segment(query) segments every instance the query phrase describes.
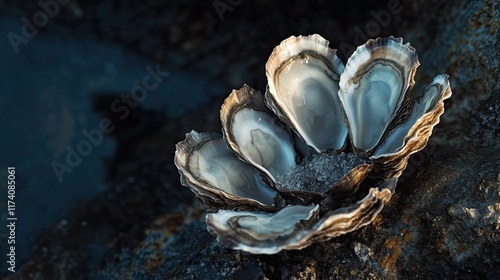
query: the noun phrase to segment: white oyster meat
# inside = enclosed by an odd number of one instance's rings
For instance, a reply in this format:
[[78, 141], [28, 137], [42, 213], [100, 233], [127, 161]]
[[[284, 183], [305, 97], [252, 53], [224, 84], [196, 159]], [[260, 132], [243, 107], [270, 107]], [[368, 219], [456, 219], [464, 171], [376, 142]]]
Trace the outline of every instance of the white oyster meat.
[[406, 167], [410, 155], [424, 148], [444, 109], [444, 100], [452, 96], [447, 74], [438, 75], [421, 93], [411, 94], [419, 61], [414, 48], [400, 38], [377, 38], [359, 46], [344, 66], [327, 40], [316, 34], [288, 38], [274, 49], [266, 65], [268, 84], [265, 95], [245, 84], [240, 90], [233, 90], [222, 106], [221, 111], [222, 134], [191, 131], [177, 146], [174, 161], [181, 176], [181, 183], [193, 191], [207, 211], [206, 220], [209, 232], [215, 235], [219, 242], [230, 248], [258, 254], [274, 254], [283, 250], [298, 249], [353, 231], [372, 222], [394, 192], [398, 178]]

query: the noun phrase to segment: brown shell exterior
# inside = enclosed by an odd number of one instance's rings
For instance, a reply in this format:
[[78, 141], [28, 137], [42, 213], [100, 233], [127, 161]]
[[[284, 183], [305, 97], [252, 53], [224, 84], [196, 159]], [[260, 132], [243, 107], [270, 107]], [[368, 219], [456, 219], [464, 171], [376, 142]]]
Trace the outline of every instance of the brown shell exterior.
[[306, 244], [301, 244], [300, 247], [303, 248], [315, 242], [323, 242], [333, 238], [356, 230], [371, 223], [382, 209], [385, 203], [389, 201], [392, 195], [392, 189], [394, 189], [398, 179], [393, 178], [377, 188], [370, 188], [369, 193], [366, 197], [357, 203], [334, 211], [331, 213], [324, 216], [314, 229]]
[[[227, 247], [235, 249], [239, 249], [242, 244], [248, 247], [248, 251], [255, 254], [275, 254], [282, 250], [297, 250], [302, 249], [316, 242], [323, 242], [335, 237], [351, 232], [371, 223], [382, 209], [385, 203], [390, 200], [394, 188], [398, 180], [394, 178], [382, 184], [379, 188], [371, 188], [367, 196], [355, 204], [325, 214], [322, 218], [314, 217], [298, 226], [290, 234], [283, 236], [260, 236], [258, 232], [251, 234], [235, 234], [224, 231], [223, 228], [214, 223], [211, 215], [216, 215], [216, 213], [207, 215], [206, 219], [209, 231], [216, 236], [218, 241]], [[227, 223], [233, 232], [238, 233], [238, 224], [229, 220]], [[253, 238], [254, 235], [260, 238]]]
[[433, 129], [435, 125], [439, 124], [440, 117], [444, 112], [444, 100], [451, 96], [451, 89], [449, 83], [446, 88], [441, 89], [441, 97], [435, 108], [422, 116], [417, 121], [411, 128], [404, 141], [405, 144], [403, 150], [392, 156], [383, 156], [376, 158], [372, 157], [371, 160], [374, 166], [374, 170], [370, 175], [370, 179], [376, 181], [383, 181], [391, 177], [399, 178], [405, 169], [407, 165], [410, 155], [421, 150], [426, 146]]

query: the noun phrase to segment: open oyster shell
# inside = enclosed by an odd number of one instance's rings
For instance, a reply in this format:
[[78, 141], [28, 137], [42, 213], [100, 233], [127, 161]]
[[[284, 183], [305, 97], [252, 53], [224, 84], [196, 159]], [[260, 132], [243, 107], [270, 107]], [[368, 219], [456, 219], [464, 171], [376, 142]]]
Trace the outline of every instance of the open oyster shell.
[[356, 204], [329, 212], [320, 217], [318, 205], [304, 206], [288, 206], [275, 213], [266, 213], [220, 210], [216, 213], [211, 213], [205, 216], [209, 231], [217, 236], [218, 241], [228, 247], [257, 254], [274, 254], [284, 249], [301, 249], [315, 242], [321, 242], [355, 230], [370, 223], [382, 209], [385, 202], [389, 201], [392, 194], [391, 190], [395, 187], [397, 179], [393, 178], [384, 184], [381, 188], [370, 188], [368, 195]]
[[208, 133], [200, 133], [192, 131], [186, 135], [186, 139], [176, 145], [175, 163], [181, 175], [181, 183], [191, 189], [198, 197], [207, 210], [215, 211], [219, 209], [272, 209], [279, 196], [277, 192], [267, 186], [262, 180], [259, 173], [246, 164], [240, 161], [235, 154], [228, 149], [220, 134]]
[[225, 138], [231, 149], [237, 153], [240, 158], [259, 169], [272, 181], [275, 182], [275, 176], [296, 165], [296, 155], [291, 134], [289, 128], [278, 120], [266, 106], [263, 95], [259, 92], [254, 90], [245, 84], [240, 90], [233, 90], [222, 106], [220, 115]]
[[396, 123], [400, 122], [409, 106], [410, 93], [414, 83], [413, 77], [419, 64], [415, 50], [408, 44], [402, 44], [402, 38], [388, 37], [369, 41], [357, 49], [349, 59], [346, 67], [340, 78], [340, 89], [338, 93], [347, 119], [351, 141], [356, 153], [371, 155], [376, 147]]
[[385, 140], [377, 149], [370, 159], [375, 166], [376, 172], [372, 173], [372, 177], [378, 180], [382, 180], [393, 177], [399, 177], [406, 167], [410, 155], [419, 151], [425, 147], [432, 132], [433, 127], [439, 123], [439, 119], [444, 111], [444, 100], [451, 96], [451, 90], [447, 75], [443, 74], [435, 77], [431, 83], [425, 87], [423, 96], [416, 96], [412, 98], [411, 105], [411, 112], [405, 121], [397, 125], [390, 131]]
[[[191, 189], [210, 213], [206, 217], [208, 229], [220, 242], [228, 247], [254, 253], [273, 254], [282, 250], [299, 249], [350, 232], [370, 223], [390, 198], [395, 188], [398, 178], [406, 167], [410, 155], [424, 148], [444, 109], [444, 100], [452, 96], [447, 74], [438, 75], [420, 94], [412, 94], [415, 73], [419, 63], [415, 50], [400, 38], [376, 38], [359, 47], [344, 66], [326, 40], [318, 35], [289, 37], [275, 48], [266, 64], [267, 90], [264, 95], [246, 85], [230, 94], [221, 107], [221, 120], [223, 127], [223, 138], [218, 134], [190, 132], [176, 147], [175, 163], [181, 175], [181, 183]], [[354, 203], [349, 203], [353, 197], [365, 197]], [[347, 144], [350, 137], [351, 149], [344, 150]], [[288, 179], [282, 174], [291, 174], [293, 178]], [[319, 171], [318, 177], [304, 176], [314, 174]]]
[[285, 40], [274, 49], [266, 65], [266, 75], [269, 83], [266, 95], [266, 100], [273, 111], [296, 132], [310, 146], [318, 152], [323, 152], [327, 150], [333, 150], [338, 151], [344, 148], [348, 131], [343, 119], [343, 114], [338, 95], [340, 74], [344, 71], [344, 66], [336, 55], [336, 50], [328, 48], [329, 42], [318, 35], [291, 37]]

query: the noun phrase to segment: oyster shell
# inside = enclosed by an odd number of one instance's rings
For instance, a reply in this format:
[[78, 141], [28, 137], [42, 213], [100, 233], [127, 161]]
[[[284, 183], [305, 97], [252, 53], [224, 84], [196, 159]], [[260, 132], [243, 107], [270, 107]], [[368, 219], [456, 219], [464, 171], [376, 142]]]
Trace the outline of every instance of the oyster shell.
[[[273, 254], [280, 251], [285, 248], [290, 244], [294, 244], [303, 238], [305, 232], [302, 231], [302, 225], [316, 221], [319, 213], [319, 206], [315, 205], [307, 206], [290, 205], [275, 213], [260, 213], [241, 211], [235, 211], [221, 210], [216, 213], [211, 213], [207, 214], [206, 219], [209, 231], [218, 237], [218, 241], [230, 248], [247, 251], [256, 254]], [[230, 232], [235, 231], [241, 233], [235, 236]], [[270, 244], [270, 240], [274, 241]]]
[[378, 180], [394, 177], [399, 177], [406, 167], [410, 155], [419, 151], [425, 147], [432, 132], [433, 127], [439, 123], [439, 119], [444, 111], [444, 100], [450, 97], [452, 93], [448, 79], [448, 75], [442, 74], [435, 77], [431, 83], [425, 87], [424, 92], [422, 96], [413, 96], [411, 104], [411, 111], [406, 120], [393, 128], [389, 133], [384, 141], [377, 149], [370, 159], [376, 167], [376, 171], [371, 175]]
[[181, 183], [185, 186], [190, 188], [200, 199], [205, 208], [211, 210], [215, 210], [229, 208], [234, 208], [233, 204], [238, 205], [238, 209], [272, 209], [278, 196], [277, 192], [267, 186], [261, 179], [259, 173], [254, 170], [249, 166], [241, 161], [227, 148], [226, 144], [221, 135], [210, 133], [200, 133], [192, 131], [186, 135], [186, 139], [176, 145], [176, 149], [174, 162], [178, 169], [181, 175]]
[[275, 48], [266, 64], [266, 74], [268, 81], [268, 87], [266, 93], [266, 100], [269, 106], [277, 116], [289, 125], [307, 144], [318, 152], [330, 150], [340, 151], [344, 148], [348, 131], [343, 119], [343, 114], [337, 92], [339, 88], [338, 82], [341, 74], [344, 70], [344, 64], [337, 58], [336, 50], [328, 48], [329, 42], [318, 35], [291, 37], [285, 40]]
[[266, 106], [264, 100], [263, 95], [259, 92], [254, 90], [245, 84], [240, 90], [233, 90], [222, 106], [220, 114], [224, 136], [230, 147], [244, 160], [262, 171], [274, 182], [277, 174], [285, 172], [287, 169], [295, 167], [296, 163], [296, 155], [291, 134], [289, 128], [279, 121]]
[[[216, 236], [219, 242], [232, 249], [242, 250], [256, 254], [274, 254], [284, 249], [301, 249], [315, 242], [320, 242], [355, 230], [370, 223], [382, 209], [385, 202], [389, 201], [398, 179], [393, 178], [385, 183], [381, 188], [371, 188], [367, 196], [354, 205], [326, 213], [321, 219], [319, 215], [319, 209], [317, 205], [305, 206], [288, 206], [275, 213], [263, 213], [236, 211], [221, 210], [216, 213], [207, 213], [206, 220], [209, 231]], [[237, 236], [231, 232], [238, 232]]]
[[[273, 254], [282, 250], [299, 249], [355, 230], [370, 223], [381, 210], [394, 191], [398, 178], [406, 166], [410, 155], [424, 148], [444, 109], [444, 100], [452, 96], [447, 74], [438, 75], [418, 96], [410, 93], [414, 83], [413, 77], [419, 64], [415, 50], [399, 38], [390, 37], [371, 40], [357, 49], [344, 67], [326, 40], [317, 35], [289, 37], [275, 48], [266, 65], [268, 84], [265, 96], [245, 85], [239, 90], [234, 90], [225, 101], [221, 109], [224, 138], [216, 134], [191, 132], [186, 135], [186, 139], [178, 144], [175, 159], [183, 185], [187, 186], [198, 196], [209, 213], [206, 218], [209, 231], [222, 243], [229, 247], [254, 253]], [[348, 135], [354, 152], [344, 151]], [[299, 163], [296, 150], [304, 157], [303, 162]], [[362, 199], [354, 204], [349, 196]], [[282, 177], [284, 172], [293, 177]], [[330, 162], [323, 158], [333, 158]]]
[[346, 67], [340, 78], [340, 89], [338, 93], [347, 118], [352, 145], [356, 153], [366, 155], [371, 155], [378, 144], [390, 130], [400, 119], [409, 106], [410, 93], [414, 83], [414, 75], [419, 64], [415, 50], [408, 44], [402, 44], [402, 38], [389, 37], [371, 40], [359, 47], [348, 60]]

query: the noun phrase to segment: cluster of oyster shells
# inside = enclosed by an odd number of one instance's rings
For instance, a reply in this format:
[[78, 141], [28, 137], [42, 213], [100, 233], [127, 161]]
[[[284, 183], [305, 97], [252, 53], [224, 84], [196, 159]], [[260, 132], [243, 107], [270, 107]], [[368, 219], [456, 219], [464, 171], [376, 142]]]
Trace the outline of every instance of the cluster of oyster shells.
[[[344, 66], [326, 40], [318, 35], [289, 37], [275, 48], [266, 65], [268, 85], [265, 95], [245, 85], [240, 90], [233, 90], [222, 106], [220, 114], [224, 134], [191, 132], [176, 146], [175, 163], [181, 176], [181, 182], [196, 194], [207, 211], [206, 221], [210, 232], [217, 236], [218, 241], [231, 248], [258, 254], [273, 254], [282, 250], [299, 249], [350, 232], [368, 224], [372, 221], [392, 195], [398, 178], [406, 167], [410, 155], [424, 148], [444, 109], [443, 101], [452, 95], [447, 74], [438, 75], [420, 94], [411, 94], [416, 70], [419, 64], [415, 49], [400, 38], [377, 38], [359, 46]], [[324, 170], [323, 179], [311, 180], [297, 184], [302, 172], [323, 156], [329, 159], [328, 164], [310, 167]]]

